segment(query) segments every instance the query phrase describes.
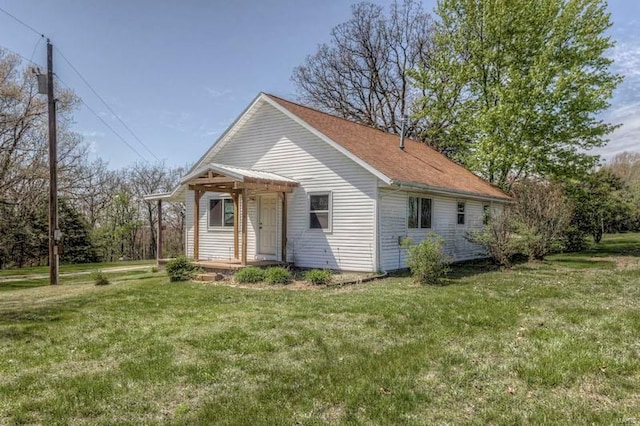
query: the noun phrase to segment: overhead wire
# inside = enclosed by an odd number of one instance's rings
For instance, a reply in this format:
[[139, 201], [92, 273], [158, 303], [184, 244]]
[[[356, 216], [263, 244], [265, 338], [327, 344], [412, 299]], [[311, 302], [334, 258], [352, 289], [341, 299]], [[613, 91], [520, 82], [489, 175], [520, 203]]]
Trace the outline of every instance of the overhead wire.
[[[132, 151], [137, 155], [144, 161], [147, 161], [145, 157], [138, 151], [128, 142], [102, 117], [92, 108], [86, 103], [82, 97], [78, 96], [81, 103], [99, 120], [119, 139]], [[68, 89], [72, 90], [59, 76], [55, 75], [55, 78], [64, 86]]]
[[158, 161], [161, 161], [156, 155], [132, 130], [93, 87], [74, 65], [70, 62], [62, 52], [56, 47], [54, 47], [59, 54], [67, 63], [71, 68], [80, 78], [85, 84], [93, 93], [114, 116], [121, 124], [138, 142], [141, 145]]
[[3, 45], [0, 45], [0, 49], [1, 48], [10, 52], [18, 56], [29, 63], [36, 66], [40, 67], [42, 65], [40, 65], [32, 60], [31, 60], [23, 55]]
[[[94, 94], [105, 106], [129, 133], [135, 138], [137, 142], [145, 148], [157, 161], [161, 161], [156, 155], [133, 131], [94, 88], [88, 81], [61, 51], [56, 47], [54, 47], [58, 53]], [[101, 117], [80, 97], [81, 102], [107, 127], [123, 142], [139, 156], [146, 161], [144, 157], [118, 133]], [[40, 41], [45, 35], [4, 9], [0, 7], [0, 11], [14, 20], [23, 26], [41, 37], [32, 52], [32, 59], [35, 54], [37, 48]], [[24, 56], [10, 49], [6, 49], [22, 58], [32, 64], [38, 66], [40, 66], [31, 59], [28, 59]], [[73, 90], [67, 85], [57, 76], [56, 77], [61, 83], [70, 90]]]
[[38, 31], [34, 28], [18, 18], [4, 9], [0, 7], [0, 12], [2, 12], [31, 31], [38, 35], [45, 38], [44, 34]]

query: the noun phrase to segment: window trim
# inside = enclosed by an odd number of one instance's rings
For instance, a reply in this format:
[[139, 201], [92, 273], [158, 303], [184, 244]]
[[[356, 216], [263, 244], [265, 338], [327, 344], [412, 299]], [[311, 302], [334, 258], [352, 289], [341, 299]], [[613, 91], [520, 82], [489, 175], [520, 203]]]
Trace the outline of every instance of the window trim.
[[[232, 231], [234, 228], [233, 224], [231, 225], [224, 225], [224, 218], [225, 210], [224, 212], [225, 203], [230, 201], [233, 206], [233, 198], [226, 196], [212, 196], [207, 198], [207, 206], [206, 204], [207, 212], [207, 230], [217, 230]], [[222, 209], [221, 224], [217, 225], [211, 225], [211, 200], [221, 200], [223, 204]]]
[[491, 204], [485, 204], [487, 203], [483, 204], [482, 221], [483, 225], [488, 225], [491, 220]]
[[[466, 201], [457, 201], [456, 204], [456, 222], [457, 226], [465, 226], [466, 224]], [[462, 223], [460, 223], [460, 217], [462, 214]], [[462, 204], [462, 211], [460, 211], [460, 207]]]
[[[315, 232], [332, 233], [332, 216], [333, 210], [332, 206], [333, 202], [332, 191], [315, 191], [307, 193], [307, 230], [310, 231]], [[312, 228], [311, 225], [311, 196], [323, 196], [328, 195], [328, 210], [314, 210], [314, 212], [318, 212], [322, 213], [327, 212], [328, 216], [328, 228]]]
[[[409, 195], [407, 199], [406, 227], [408, 230], [433, 229], [433, 207], [434, 203], [433, 198], [425, 197], [414, 195]], [[417, 199], [417, 214], [416, 227], [409, 227], [409, 218], [409, 204], [411, 198]], [[422, 200], [429, 200], [430, 204], [430, 210], [429, 227], [422, 227]]]

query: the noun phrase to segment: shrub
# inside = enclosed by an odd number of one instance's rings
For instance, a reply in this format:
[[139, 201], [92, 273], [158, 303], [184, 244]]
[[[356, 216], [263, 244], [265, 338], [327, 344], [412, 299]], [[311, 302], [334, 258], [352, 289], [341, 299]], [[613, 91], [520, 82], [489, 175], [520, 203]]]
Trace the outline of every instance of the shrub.
[[239, 271], [235, 273], [234, 278], [237, 282], [244, 283], [254, 283], [264, 281], [265, 277], [265, 272], [263, 269], [253, 266], [249, 266], [239, 270]]
[[153, 266], [151, 269], [151, 273], [156, 273], [158, 272], [158, 268], [157, 266]]
[[331, 271], [326, 269], [323, 270], [319, 269], [313, 269], [306, 272], [304, 276], [305, 280], [315, 285], [323, 285], [328, 284], [331, 280]]
[[467, 237], [468, 240], [484, 248], [488, 256], [490, 256], [495, 263], [502, 267], [510, 267], [513, 256], [519, 252], [517, 241], [514, 237], [514, 229], [513, 220], [507, 209], [505, 211], [495, 216], [491, 217], [488, 224], [481, 230], [477, 231], [470, 231]]
[[291, 282], [292, 276], [291, 272], [287, 269], [282, 267], [271, 267], [266, 270], [265, 274], [265, 281], [271, 284], [287, 284]]
[[565, 250], [569, 252], [578, 252], [587, 249], [589, 245], [586, 237], [586, 233], [580, 229], [576, 226], [573, 225], [568, 227], [564, 234], [563, 238]]
[[436, 234], [428, 233], [426, 239], [418, 244], [414, 245], [410, 239], [403, 240], [403, 245], [408, 248], [407, 263], [414, 278], [421, 283], [430, 284], [436, 284], [448, 273], [450, 260], [443, 252], [444, 239]]
[[167, 262], [165, 268], [169, 277], [171, 282], [183, 281], [187, 281], [193, 278], [201, 269], [185, 256], [179, 256]]
[[566, 197], [560, 184], [540, 181], [532, 179], [523, 179], [512, 186], [515, 202], [513, 206], [513, 212], [516, 219], [518, 239], [521, 253], [526, 254], [530, 260], [539, 260], [551, 252], [561, 250], [563, 246], [562, 238], [574, 215], [574, 208], [572, 202]]
[[110, 283], [105, 273], [100, 270], [97, 270], [92, 273], [91, 277], [94, 281], [97, 286], [109, 285]]

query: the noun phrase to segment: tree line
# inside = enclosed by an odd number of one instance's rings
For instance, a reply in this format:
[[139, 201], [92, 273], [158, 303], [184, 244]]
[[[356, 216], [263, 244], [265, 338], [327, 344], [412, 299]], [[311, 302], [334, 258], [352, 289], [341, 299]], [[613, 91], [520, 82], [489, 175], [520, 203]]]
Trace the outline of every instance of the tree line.
[[[56, 93], [58, 117], [59, 226], [63, 234], [61, 262], [88, 262], [155, 258], [156, 244], [157, 205], [143, 199], [143, 195], [171, 190], [185, 170], [181, 167], [169, 167], [163, 163], [140, 162], [114, 171], [101, 159], [89, 161], [89, 148], [80, 135], [72, 129], [72, 115], [79, 102], [75, 94], [67, 90], [60, 90]], [[30, 69], [22, 64], [19, 57], [0, 48], [0, 268], [45, 265], [48, 261], [48, 162], [47, 111], [46, 99], [38, 95], [37, 84]], [[167, 255], [182, 253], [185, 229], [184, 204], [173, 203], [164, 208], [165, 248]]]
[[431, 16], [418, 0], [395, 1], [388, 9], [366, 1], [352, 6], [352, 18], [334, 28], [329, 39], [293, 71], [292, 78], [303, 103], [384, 131], [400, 133], [404, 117], [406, 134], [435, 148], [513, 196], [514, 203], [503, 216], [494, 218], [483, 235], [469, 236], [497, 254], [500, 264], [518, 252], [537, 259], [554, 250], [579, 250], [585, 248], [589, 236], [597, 243], [605, 232], [640, 231], [640, 155], [631, 153], [619, 154], [606, 166], [591, 149], [607, 145], [607, 138], [619, 125], [601, 120], [614, 91], [624, 77], [612, 71], [613, 60], [606, 53], [615, 43], [605, 32], [613, 25], [604, 0], [439, 0]]

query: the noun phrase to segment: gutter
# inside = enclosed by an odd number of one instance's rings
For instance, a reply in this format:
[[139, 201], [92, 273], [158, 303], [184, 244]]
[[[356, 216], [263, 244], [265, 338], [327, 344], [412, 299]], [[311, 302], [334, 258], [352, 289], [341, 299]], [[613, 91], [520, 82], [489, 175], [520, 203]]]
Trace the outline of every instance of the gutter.
[[400, 189], [411, 190], [418, 190], [431, 192], [436, 194], [447, 195], [462, 196], [473, 199], [489, 201], [496, 201], [510, 204], [514, 202], [512, 198], [505, 195], [505, 197], [497, 197], [482, 195], [471, 192], [448, 189], [410, 182], [392, 180], [390, 186], [395, 186]]

